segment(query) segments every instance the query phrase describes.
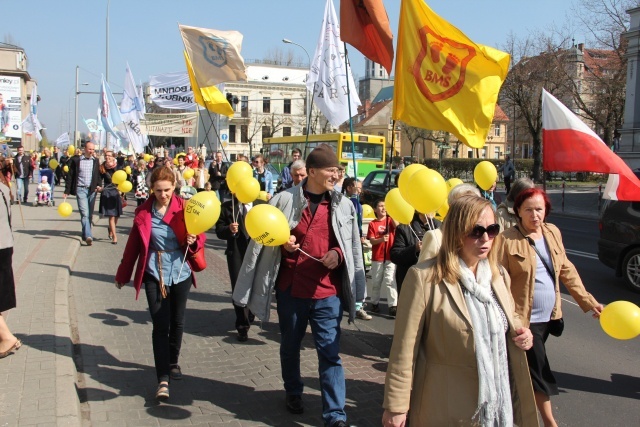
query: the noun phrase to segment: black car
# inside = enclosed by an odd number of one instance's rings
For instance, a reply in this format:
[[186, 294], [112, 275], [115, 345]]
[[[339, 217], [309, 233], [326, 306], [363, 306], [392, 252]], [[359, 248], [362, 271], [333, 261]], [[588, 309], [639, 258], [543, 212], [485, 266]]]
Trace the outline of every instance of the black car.
[[640, 202], [631, 202], [606, 200], [601, 212], [599, 222], [600, 238], [598, 242], [598, 256], [601, 262], [609, 267], [614, 269], [618, 277], [622, 276], [629, 288], [636, 292], [640, 292]]
[[[401, 171], [399, 170], [391, 170], [391, 174], [389, 170], [377, 170], [369, 173], [365, 178], [362, 184], [361, 203], [373, 206], [376, 200], [380, 199], [384, 199], [389, 190], [397, 187], [397, 177]], [[391, 177], [391, 182], [389, 182], [389, 177]]]

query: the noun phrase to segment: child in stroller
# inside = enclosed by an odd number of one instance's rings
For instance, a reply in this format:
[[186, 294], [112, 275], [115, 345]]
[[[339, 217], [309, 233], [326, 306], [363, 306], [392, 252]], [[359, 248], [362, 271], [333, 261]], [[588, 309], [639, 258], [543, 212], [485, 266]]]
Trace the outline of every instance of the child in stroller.
[[36, 192], [36, 198], [34, 201], [34, 206], [42, 205], [46, 204], [48, 206], [53, 206], [53, 201], [51, 195], [51, 186], [48, 182], [48, 176], [41, 176], [41, 182], [38, 184]]

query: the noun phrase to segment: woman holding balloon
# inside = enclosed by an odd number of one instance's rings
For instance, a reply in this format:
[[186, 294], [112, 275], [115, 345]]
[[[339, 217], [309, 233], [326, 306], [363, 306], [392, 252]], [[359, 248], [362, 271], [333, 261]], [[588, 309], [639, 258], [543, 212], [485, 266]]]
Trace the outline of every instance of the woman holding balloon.
[[122, 199], [116, 183], [113, 182], [113, 175], [119, 170], [114, 152], [109, 150], [105, 154], [105, 160], [100, 166], [100, 175], [103, 183], [99, 203], [99, 210], [100, 214], [108, 218], [108, 230], [109, 238], [115, 246], [117, 243], [116, 227], [118, 219], [122, 214]]
[[513, 209], [518, 219], [518, 224], [506, 230], [496, 238], [495, 246], [498, 252], [498, 259], [511, 277], [511, 292], [514, 299], [516, 311], [533, 333], [533, 347], [527, 351], [527, 358], [537, 406], [545, 426], [556, 426], [549, 397], [558, 394], [558, 388], [547, 358], [545, 343], [550, 333], [559, 336], [562, 332], [561, 296], [559, 286], [561, 281], [584, 312], [592, 311], [594, 319], [599, 317], [603, 307], [585, 288], [575, 267], [567, 257], [560, 232], [554, 225], [544, 222], [551, 208], [549, 199], [542, 189], [530, 188], [521, 192], [515, 201]]
[[[169, 379], [180, 380], [182, 375], [178, 360], [181, 347], [187, 298], [191, 287], [196, 283], [192, 270], [192, 258], [187, 256], [187, 262], [183, 263], [185, 253], [195, 254], [204, 248], [205, 236], [202, 231], [197, 235], [189, 232], [195, 227], [188, 227], [184, 206], [187, 203], [174, 194], [175, 176], [169, 168], [157, 168], [151, 177], [152, 194], [146, 202], [136, 209], [133, 225], [115, 280], [118, 290], [129, 282], [137, 260], [134, 279], [137, 300], [143, 283], [153, 324], [152, 341], [158, 386], [155, 397], [159, 400], [169, 399]], [[209, 215], [215, 223], [219, 214], [219, 203], [217, 215]], [[202, 214], [209, 213], [206, 209], [202, 209]]]

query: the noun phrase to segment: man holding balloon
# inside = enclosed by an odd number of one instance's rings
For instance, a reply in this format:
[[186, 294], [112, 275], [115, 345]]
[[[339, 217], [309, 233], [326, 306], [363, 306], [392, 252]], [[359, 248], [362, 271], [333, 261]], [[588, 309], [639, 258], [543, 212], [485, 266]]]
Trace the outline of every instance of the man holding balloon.
[[93, 156], [95, 151], [95, 145], [91, 142], [86, 142], [84, 153], [80, 156], [74, 156], [70, 158], [68, 163], [69, 169], [68, 176], [65, 182], [65, 188], [63, 196], [65, 202], [68, 195], [76, 195], [78, 207], [80, 213], [82, 229], [82, 239], [86, 242], [87, 246], [91, 246], [93, 239], [91, 231], [91, 224], [96, 196], [96, 192], [101, 183], [100, 166], [98, 159]]
[[281, 335], [280, 358], [286, 396], [286, 408], [290, 413], [299, 414], [304, 411], [302, 396], [304, 387], [300, 372], [300, 346], [309, 323], [319, 359], [319, 371], [323, 408], [322, 418], [325, 426], [347, 426], [345, 409], [346, 385], [340, 354], [340, 325], [343, 309], [348, 310], [350, 323], [355, 317], [355, 302], [363, 299], [366, 280], [362, 260], [360, 237], [355, 210], [350, 200], [334, 190], [338, 172], [337, 156], [330, 146], [323, 144], [313, 150], [306, 159], [308, 177], [302, 183], [274, 196], [269, 205], [254, 206], [247, 216], [246, 225], [249, 235], [253, 238], [243, 262], [233, 295], [234, 302], [240, 306], [246, 306], [260, 319], [268, 321], [272, 290], [276, 288], [277, 308]]

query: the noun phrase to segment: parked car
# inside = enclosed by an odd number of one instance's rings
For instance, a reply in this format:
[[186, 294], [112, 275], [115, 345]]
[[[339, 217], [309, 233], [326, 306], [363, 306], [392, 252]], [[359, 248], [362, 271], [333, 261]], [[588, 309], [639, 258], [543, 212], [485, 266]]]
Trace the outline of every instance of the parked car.
[[[602, 263], [615, 270], [616, 276], [623, 277], [627, 286], [632, 290], [640, 293], [640, 201], [634, 202], [606, 200], [601, 211], [599, 222], [600, 237], [598, 241], [598, 257]], [[640, 172], [636, 170], [636, 175], [640, 175]]]
[[[380, 199], [384, 199], [389, 190], [397, 187], [397, 177], [401, 170], [391, 170], [391, 174], [389, 170], [377, 170], [369, 173], [365, 178], [362, 184], [361, 203], [371, 205], [372, 207], [376, 200]], [[391, 182], [388, 181], [391, 176]]]

